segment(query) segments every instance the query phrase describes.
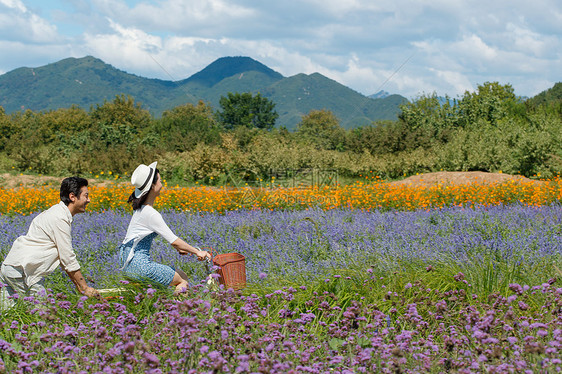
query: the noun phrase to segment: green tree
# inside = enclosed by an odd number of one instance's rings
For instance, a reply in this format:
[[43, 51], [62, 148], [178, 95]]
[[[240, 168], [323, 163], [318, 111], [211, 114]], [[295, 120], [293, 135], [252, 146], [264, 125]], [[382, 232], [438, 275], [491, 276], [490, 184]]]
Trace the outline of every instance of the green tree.
[[449, 141], [453, 130], [459, 126], [459, 115], [456, 100], [445, 97], [444, 102], [434, 93], [431, 95], [422, 95], [412, 102], [400, 106], [401, 111], [398, 116], [399, 122], [403, 123], [407, 130], [407, 133], [405, 137], [409, 139], [402, 149], [413, 149], [421, 146], [427, 148], [431, 146], [435, 143], [445, 143]]
[[412, 102], [408, 102], [400, 106], [401, 111], [398, 116], [399, 120], [403, 122], [412, 130], [416, 130], [421, 128], [434, 130], [450, 126], [455, 117], [451, 118], [450, 101], [447, 97], [446, 103], [442, 106], [439, 98], [436, 93], [429, 95], [422, 95]]
[[41, 113], [36, 113], [30, 110], [23, 111], [11, 115], [11, 131], [10, 140], [6, 146], [7, 153], [15, 161], [17, 166], [20, 171], [29, 170], [42, 173], [48, 173], [52, 171], [51, 166], [53, 161], [56, 156], [52, 149], [52, 137], [45, 129], [41, 128]]
[[7, 144], [9, 143], [10, 139], [14, 134], [14, 127], [10, 118], [6, 114], [4, 108], [0, 105], [0, 151], [4, 150]]
[[297, 126], [296, 135], [306, 143], [314, 145], [317, 149], [334, 150], [343, 151], [345, 143], [345, 130], [341, 127], [337, 118], [330, 110], [313, 110], [302, 117], [301, 121]]
[[[87, 144], [76, 163], [76, 172], [90, 172], [109, 170], [119, 173], [134, 170], [135, 165], [141, 162], [148, 163], [153, 156], [153, 147], [156, 140], [156, 136], [147, 131], [152, 125], [152, 118], [149, 112], [145, 109], [130, 96], [118, 95], [110, 102], [105, 100], [103, 104], [91, 109], [89, 114], [91, 123], [87, 139], [82, 139], [74, 136], [74, 141], [81, 142], [85, 140]], [[88, 152], [87, 156], [81, 155]]]
[[190, 103], [176, 107], [171, 110], [164, 112], [160, 120], [155, 121], [154, 126], [155, 133], [159, 134], [158, 144], [163, 149], [167, 151], [181, 151], [190, 150], [195, 147], [198, 143], [212, 144], [216, 144], [220, 143], [221, 139], [220, 135], [221, 129], [215, 119], [212, 108], [201, 101], [195, 106]]
[[150, 113], [146, 110], [142, 108], [140, 104], [134, 102], [133, 97], [118, 94], [112, 102], [106, 100], [102, 105], [98, 105], [90, 111], [90, 116], [92, 124], [93, 135], [97, 137], [98, 145], [107, 147], [118, 144], [133, 145], [137, 140], [141, 129], [146, 129], [150, 124], [152, 119]]
[[38, 113], [38, 118], [39, 130], [43, 133], [45, 137], [57, 143], [64, 139], [85, 131], [89, 129], [91, 122], [87, 112], [78, 106], [72, 106], [69, 108], [62, 108], [55, 110], [48, 111], [43, 113]]
[[219, 103], [223, 110], [217, 112], [217, 116], [218, 120], [225, 129], [232, 129], [243, 126], [250, 128], [256, 128], [270, 130], [275, 126], [275, 122], [279, 116], [275, 109], [275, 103], [257, 93], [254, 97], [251, 93], [232, 93], [228, 92], [227, 97], [221, 96]]
[[367, 126], [351, 129], [347, 135], [346, 141], [347, 149], [357, 153], [362, 153], [366, 151], [373, 155], [380, 155], [399, 152], [405, 150], [407, 145], [406, 140], [412, 132], [403, 121], [387, 121], [379, 121]]
[[461, 128], [476, 124], [479, 120], [483, 120], [493, 125], [497, 125], [500, 120], [510, 115], [517, 101], [517, 98], [511, 85], [501, 85], [497, 82], [487, 82], [482, 85], [478, 85], [476, 92], [468, 92], [467, 90], [458, 104], [459, 119]]

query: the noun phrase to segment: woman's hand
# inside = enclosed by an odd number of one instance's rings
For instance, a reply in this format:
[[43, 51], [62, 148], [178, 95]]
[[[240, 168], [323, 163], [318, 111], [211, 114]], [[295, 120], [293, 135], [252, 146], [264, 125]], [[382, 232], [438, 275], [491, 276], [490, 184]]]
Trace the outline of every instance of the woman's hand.
[[197, 255], [199, 261], [202, 261], [208, 259], [210, 262], [212, 259], [211, 255], [209, 252], [202, 250], [201, 250], [198, 248], [197, 248], [198, 250], [196, 254], [196, 257]]
[[200, 261], [207, 259], [212, 260], [212, 256], [209, 252], [199, 249], [201, 248], [191, 246], [181, 239], [177, 238], [171, 245], [177, 250], [179, 254], [183, 255], [192, 254], [196, 255]]

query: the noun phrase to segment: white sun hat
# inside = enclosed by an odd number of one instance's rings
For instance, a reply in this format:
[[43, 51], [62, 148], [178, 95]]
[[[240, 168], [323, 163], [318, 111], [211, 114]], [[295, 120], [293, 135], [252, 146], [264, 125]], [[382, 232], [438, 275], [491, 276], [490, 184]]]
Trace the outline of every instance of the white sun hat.
[[136, 168], [131, 177], [131, 182], [136, 188], [134, 194], [135, 198], [139, 198], [150, 190], [156, 169], [157, 162], [153, 162], [152, 164], [148, 165], [141, 164]]

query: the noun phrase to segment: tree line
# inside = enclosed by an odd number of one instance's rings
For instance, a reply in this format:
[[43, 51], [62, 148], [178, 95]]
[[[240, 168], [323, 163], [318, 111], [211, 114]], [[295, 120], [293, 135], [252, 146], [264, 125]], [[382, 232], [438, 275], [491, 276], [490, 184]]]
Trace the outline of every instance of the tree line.
[[29, 110], [8, 114], [0, 106], [0, 169], [32, 172], [54, 175], [85, 175], [107, 171], [119, 174], [130, 173], [138, 163], [159, 160], [159, 166], [168, 179], [176, 182], [214, 184], [225, 183], [233, 173], [250, 180], [267, 178], [274, 169], [331, 169], [343, 177], [357, 178], [369, 173], [387, 179], [395, 179], [414, 174], [443, 170], [501, 172], [529, 176], [554, 177], [562, 172], [562, 101], [558, 83], [549, 94], [526, 100], [518, 99], [510, 85], [487, 82], [457, 98], [439, 98], [435, 94], [423, 95], [403, 105], [396, 121], [379, 121], [356, 129], [344, 129], [330, 110], [315, 110], [303, 115], [295, 131], [274, 127], [277, 116], [274, 103], [258, 94], [230, 93], [221, 99], [218, 111], [203, 102], [178, 106], [155, 118], [130, 96], [121, 95], [87, 110], [75, 106], [48, 111], [34, 112]]

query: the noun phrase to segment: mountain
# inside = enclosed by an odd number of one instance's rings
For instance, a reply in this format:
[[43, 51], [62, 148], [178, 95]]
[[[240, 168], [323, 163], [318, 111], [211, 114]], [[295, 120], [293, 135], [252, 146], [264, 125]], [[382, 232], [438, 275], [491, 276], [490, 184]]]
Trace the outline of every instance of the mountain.
[[368, 96], [368, 97], [373, 99], [384, 98], [390, 96], [390, 95], [387, 91], [381, 90], [380, 91], [374, 94]]
[[532, 105], [538, 106], [539, 105], [554, 103], [558, 103], [562, 102], [562, 82], [558, 82], [551, 88], [547, 90], [543, 91], [532, 98], [528, 99], [527, 102]]
[[218, 59], [199, 72], [179, 83], [198, 83], [207, 87], [211, 87], [225, 79], [235, 76], [243, 77], [243, 74], [250, 71], [262, 73], [274, 80], [280, 80], [284, 77], [279, 73], [256, 61], [248, 57], [224, 57]]
[[276, 103], [276, 109], [280, 115], [290, 119], [291, 123], [298, 123], [302, 115], [314, 110], [325, 109], [331, 110], [339, 120], [342, 127], [349, 128], [365, 125], [379, 119], [396, 119], [398, 108], [406, 99], [400, 96], [396, 95], [383, 99], [371, 99], [341, 84], [318, 73], [314, 73], [309, 75], [301, 74], [286, 78], [273, 84], [262, 94]]
[[[9, 113], [24, 109], [30, 109], [35, 111], [56, 109], [76, 105], [88, 110], [92, 105], [101, 104], [106, 100], [112, 100], [117, 95], [123, 93], [131, 96], [137, 101], [143, 103], [146, 109], [157, 112], [162, 110], [158, 104], [160, 98], [168, 96], [170, 91], [177, 86], [173, 82], [155, 79], [149, 79], [130, 74], [117, 69], [93, 57], [89, 56], [80, 59], [72, 58], [65, 59], [55, 63], [36, 68], [19, 68], [0, 76], [0, 105]], [[196, 101], [195, 96], [189, 99]]]
[[214, 109], [220, 109], [219, 100], [229, 92], [245, 92], [258, 93], [274, 102], [279, 116], [276, 124], [293, 130], [300, 121], [302, 116], [313, 110], [327, 109], [333, 112], [340, 121], [342, 127], [351, 128], [367, 124], [377, 120], [396, 119], [400, 104], [408, 101], [400, 95], [389, 95], [383, 98], [370, 98], [318, 73], [295, 75], [287, 78], [259, 62], [248, 57], [224, 57], [218, 59], [199, 72], [184, 80], [172, 81], [145, 78], [119, 70], [92, 56], [80, 58], [69, 58], [37, 68], [21, 67], [0, 76], [0, 104], [8, 114], [25, 109], [43, 111], [64, 108], [76, 105], [86, 110], [114, 99], [116, 95], [130, 95], [154, 116], [158, 117], [165, 111], [186, 103], [209, 102]]

